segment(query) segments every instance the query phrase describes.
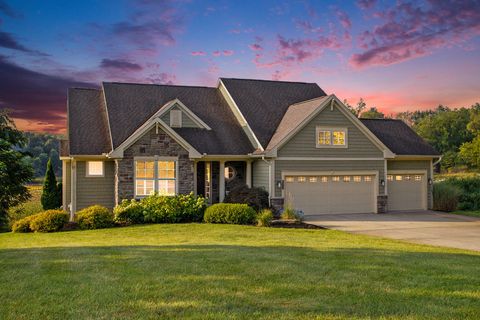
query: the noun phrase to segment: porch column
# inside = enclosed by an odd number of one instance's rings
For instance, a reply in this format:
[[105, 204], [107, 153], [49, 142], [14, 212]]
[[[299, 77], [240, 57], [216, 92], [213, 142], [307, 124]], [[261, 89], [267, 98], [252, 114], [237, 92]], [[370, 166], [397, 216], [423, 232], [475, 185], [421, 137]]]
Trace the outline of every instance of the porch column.
[[224, 201], [225, 193], [225, 162], [224, 160], [220, 160], [219, 163], [220, 163], [219, 176], [219, 201], [220, 203]]
[[195, 196], [199, 195], [198, 194], [197, 187], [197, 161], [195, 160], [193, 160], [193, 170], [194, 178], [193, 176], [194, 186], [193, 191]]
[[74, 217], [76, 212], [76, 201], [77, 195], [76, 191], [77, 173], [77, 164], [75, 159], [72, 159], [71, 164], [71, 195], [70, 216], [70, 222], [74, 221]]
[[247, 160], [246, 163], [246, 184], [250, 189], [252, 186], [252, 162], [249, 160]]

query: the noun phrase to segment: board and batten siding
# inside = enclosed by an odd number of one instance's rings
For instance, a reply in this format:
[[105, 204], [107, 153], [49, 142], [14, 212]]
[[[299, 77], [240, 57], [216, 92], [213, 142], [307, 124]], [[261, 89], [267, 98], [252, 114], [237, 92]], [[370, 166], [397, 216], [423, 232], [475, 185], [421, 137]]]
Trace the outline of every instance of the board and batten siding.
[[[362, 132], [335, 106], [332, 111], [328, 106], [318, 114], [303, 128], [297, 133], [284, 145], [278, 150], [277, 157], [323, 157], [378, 158], [383, 158], [383, 152]], [[330, 148], [326, 147], [317, 149], [316, 144], [317, 140], [316, 131], [317, 126], [322, 127], [335, 127], [348, 129], [347, 138], [347, 148], [340, 148], [336, 147]]]
[[[334, 174], [342, 175], [342, 171], [377, 171], [379, 180], [384, 179], [385, 175], [384, 170], [384, 160], [275, 160], [275, 181], [279, 181], [282, 180], [282, 171], [313, 172], [324, 171], [331, 172]], [[282, 197], [282, 189], [278, 187], [275, 182], [275, 197]], [[380, 195], [384, 194], [384, 187], [379, 183], [379, 187], [378, 194]]]
[[97, 204], [104, 206], [110, 209], [114, 208], [115, 166], [114, 161], [104, 161], [104, 177], [86, 177], [86, 161], [76, 161], [77, 174], [76, 176], [77, 182], [76, 189], [76, 200], [77, 204], [76, 209], [78, 211], [86, 207]]
[[269, 191], [269, 166], [267, 162], [262, 160], [258, 160], [252, 163], [252, 174], [253, 172], [252, 180], [252, 184], [254, 187], [258, 187], [263, 188], [268, 191]]
[[[413, 170], [422, 170], [426, 171], [427, 175], [427, 179], [433, 179], [430, 168], [431, 162], [430, 160], [388, 160], [387, 163], [387, 172], [393, 170], [400, 170], [404, 171]], [[427, 182], [427, 200], [428, 208], [433, 208], [433, 185], [429, 185]], [[387, 189], [388, 191], [388, 186]]]
[[63, 191], [62, 200], [62, 204], [63, 208], [65, 211], [69, 211], [69, 206], [71, 202], [71, 161], [69, 160], [62, 160], [62, 193]]
[[[182, 127], [189, 128], [200, 128], [186, 113], [182, 111]], [[170, 125], [170, 111], [173, 110], [182, 110], [176, 105], [169, 110], [169, 111], [163, 115], [160, 119], [168, 125]]]

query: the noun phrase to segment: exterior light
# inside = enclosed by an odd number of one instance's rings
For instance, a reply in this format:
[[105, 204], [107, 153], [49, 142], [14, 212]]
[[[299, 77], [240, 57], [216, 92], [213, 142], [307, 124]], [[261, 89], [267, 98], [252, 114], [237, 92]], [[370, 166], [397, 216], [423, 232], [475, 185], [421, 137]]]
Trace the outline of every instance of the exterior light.
[[381, 186], [385, 186], [385, 180], [382, 179], [380, 182]]
[[428, 184], [431, 185], [433, 184], [433, 181], [430, 177], [428, 180]]

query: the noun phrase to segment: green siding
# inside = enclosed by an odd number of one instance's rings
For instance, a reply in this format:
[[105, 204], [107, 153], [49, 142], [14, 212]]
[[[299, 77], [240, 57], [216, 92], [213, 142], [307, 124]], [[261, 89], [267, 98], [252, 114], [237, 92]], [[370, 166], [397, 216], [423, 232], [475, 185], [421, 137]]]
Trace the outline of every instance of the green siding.
[[[201, 128], [184, 112], [182, 112], [182, 127], [195, 128]], [[170, 111], [169, 111], [161, 117], [161, 120], [165, 122], [168, 125], [170, 125]], [[170, 109], [171, 110], [179, 110], [181, 109], [177, 106], [175, 106]]]
[[[387, 162], [387, 171], [394, 170], [426, 170], [427, 174], [427, 179], [434, 179], [431, 175], [430, 164], [430, 160], [392, 160]], [[433, 208], [433, 196], [432, 194], [433, 190], [433, 186], [427, 184], [427, 200], [428, 208]], [[387, 189], [388, 191], [388, 186]]]
[[252, 179], [252, 183], [254, 187], [262, 187], [266, 190], [268, 191], [269, 189], [269, 166], [265, 161], [261, 160], [258, 160], [252, 163], [252, 171], [253, 175]]
[[[383, 158], [383, 152], [363, 133], [335, 106], [332, 112], [331, 107], [327, 107], [317, 115], [299, 132], [293, 137], [283, 146], [278, 151], [278, 157], [338, 157]], [[348, 148], [316, 148], [316, 126], [329, 127], [339, 127], [348, 129]]]
[[[367, 160], [363, 161], [341, 160], [319, 160], [275, 160], [275, 181], [278, 181], [282, 179], [282, 171], [333, 171], [337, 172], [346, 171], [378, 171], [379, 175], [379, 180], [385, 179], [384, 166], [385, 164], [383, 160]], [[275, 197], [282, 197], [282, 190], [275, 185]], [[379, 182], [379, 194], [384, 194], [384, 188]]]
[[105, 171], [104, 177], [86, 177], [86, 161], [77, 161], [77, 203], [76, 207], [77, 211], [89, 206], [96, 204], [104, 206], [108, 208], [113, 208], [114, 204], [114, 179], [115, 163], [112, 161], [105, 161]]
[[63, 160], [65, 164], [65, 168], [64, 166], [65, 171], [62, 175], [63, 177], [62, 186], [63, 190], [61, 191], [65, 193], [65, 198], [64, 196], [65, 202], [61, 205], [63, 205], [64, 210], [68, 210], [68, 206], [71, 202], [71, 161], [69, 160]]

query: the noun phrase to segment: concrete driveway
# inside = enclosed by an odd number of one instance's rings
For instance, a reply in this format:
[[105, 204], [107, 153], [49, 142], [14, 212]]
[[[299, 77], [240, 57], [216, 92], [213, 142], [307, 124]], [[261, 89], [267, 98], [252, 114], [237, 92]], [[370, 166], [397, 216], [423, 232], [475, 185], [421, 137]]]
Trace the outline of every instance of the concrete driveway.
[[309, 215], [305, 216], [305, 222], [332, 229], [340, 230], [348, 232], [402, 240], [417, 243], [480, 251], [480, 218], [476, 218], [464, 216], [460, 216], [429, 211], [422, 211], [418, 212], [409, 212], [378, 214], [351, 214]]

